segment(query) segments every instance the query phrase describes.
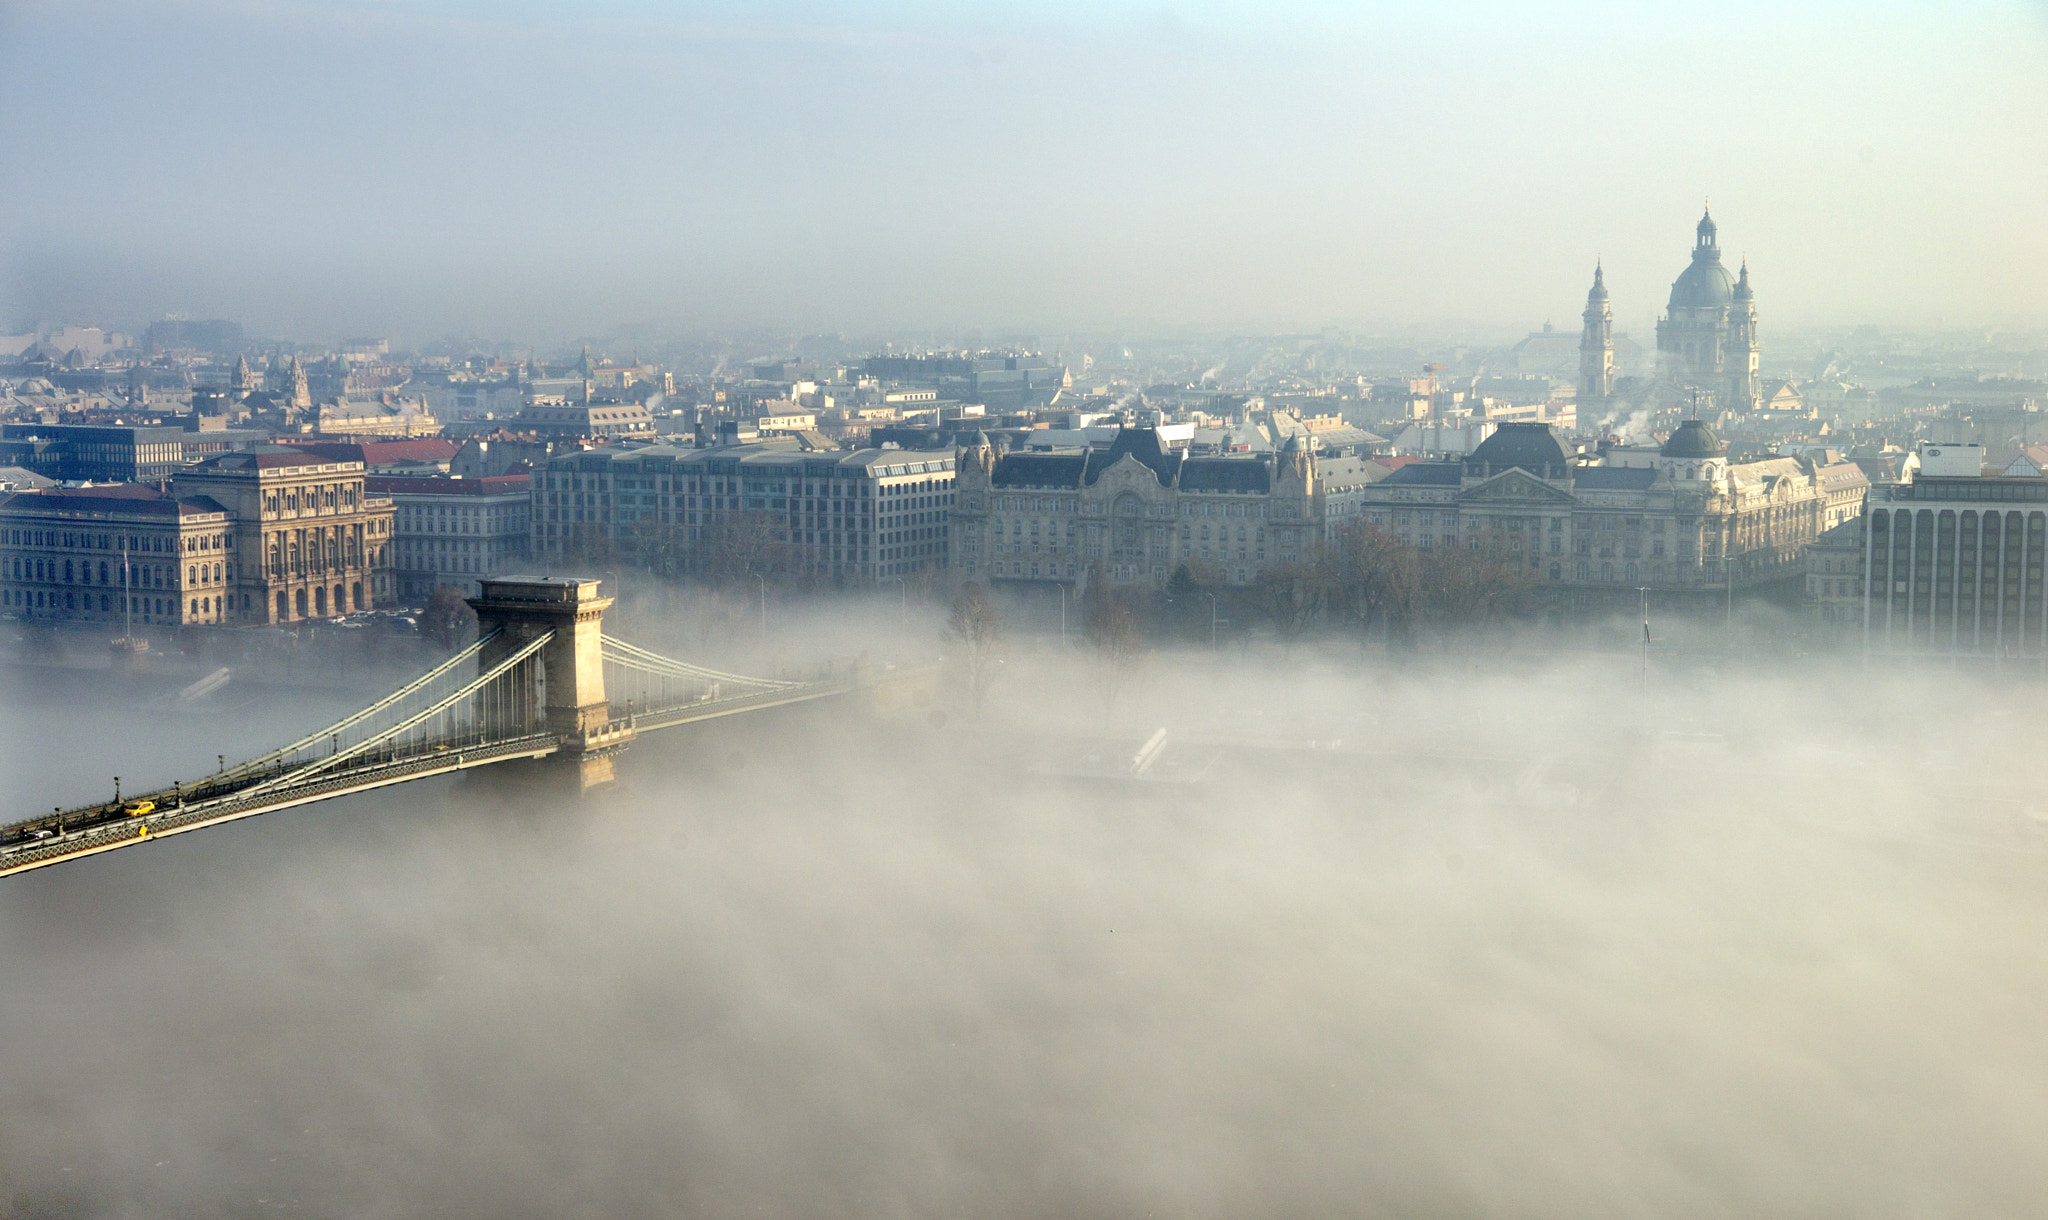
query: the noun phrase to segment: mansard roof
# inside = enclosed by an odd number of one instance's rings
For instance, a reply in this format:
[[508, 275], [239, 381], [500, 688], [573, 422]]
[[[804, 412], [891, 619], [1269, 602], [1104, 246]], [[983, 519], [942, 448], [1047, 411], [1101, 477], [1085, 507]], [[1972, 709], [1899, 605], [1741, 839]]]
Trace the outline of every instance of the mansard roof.
[[1119, 430], [1112, 444], [1105, 450], [1089, 449], [1082, 482], [1091, 487], [1104, 472], [1121, 460], [1127, 454], [1152, 471], [1161, 486], [1172, 486], [1184, 455], [1179, 451], [1167, 450], [1161, 443], [1157, 430], [1152, 428], [1127, 428]]
[[1591, 466], [1579, 468], [1574, 474], [1574, 490], [1595, 490], [1638, 491], [1647, 490], [1656, 480], [1658, 473], [1653, 467], [1609, 467]]
[[1397, 468], [1380, 481], [1378, 485], [1391, 487], [1408, 486], [1439, 486], [1458, 487], [1462, 481], [1463, 469], [1459, 462], [1414, 462]]
[[1497, 471], [1518, 467], [1539, 475], [1548, 474], [1551, 467], [1564, 465], [1568, 460], [1564, 444], [1553, 426], [1546, 423], [1512, 422], [1502, 424], [1466, 458], [1466, 463]]
[[1246, 494], [1267, 494], [1271, 485], [1271, 469], [1266, 461], [1258, 458], [1238, 457], [1234, 458], [1189, 458], [1182, 463], [1179, 474], [1179, 489], [1184, 492], [1199, 493], [1224, 492]]
[[1052, 453], [1018, 452], [1012, 451], [1001, 455], [995, 465], [991, 481], [992, 486], [1003, 488], [1077, 488], [1082, 484], [1083, 474], [1088, 462], [1088, 455], [1082, 452]]

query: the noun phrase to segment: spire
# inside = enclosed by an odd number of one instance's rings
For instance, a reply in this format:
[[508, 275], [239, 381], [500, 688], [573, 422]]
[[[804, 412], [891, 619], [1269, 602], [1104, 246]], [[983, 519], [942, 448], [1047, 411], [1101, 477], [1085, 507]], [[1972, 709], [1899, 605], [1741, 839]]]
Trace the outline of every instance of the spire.
[[1697, 248], [1710, 248], [1716, 245], [1717, 228], [1711, 217], [1710, 207], [1703, 211], [1703, 215], [1696, 228]]
[[1748, 300], [1753, 298], [1753, 291], [1750, 285], [1745, 256], [1742, 263], [1737, 284], [1734, 290], [1734, 297], [1738, 300]]
[[1596, 267], [1594, 280], [1588, 298], [1589, 302], [1600, 301], [1608, 299], [1608, 292], [1604, 284], [1604, 271], [1600, 260], [1596, 255]]

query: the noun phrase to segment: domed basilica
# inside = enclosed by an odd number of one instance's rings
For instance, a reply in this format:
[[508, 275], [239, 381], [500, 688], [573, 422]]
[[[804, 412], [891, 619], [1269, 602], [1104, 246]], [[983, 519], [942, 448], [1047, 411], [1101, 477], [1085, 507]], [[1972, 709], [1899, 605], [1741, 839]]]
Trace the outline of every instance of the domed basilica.
[[[1735, 276], [1723, 264], [1714, 221], [1708, 212], [1699, 221], [1690, 263], [1673, 283], [1665, 315], [1657, 324], [1657, 376], [1648, 396], [1672, 405], [1699, 403], [1747, 413], [1760, 404], [1759, 348], [1756, 305], [1745, 262]], [[1578, 396], [1582, 417], [1589, 406], [1597, 407], [1616, 397], [1612, 309], [1602, 269], [1597, 265], [1584, 316]]]

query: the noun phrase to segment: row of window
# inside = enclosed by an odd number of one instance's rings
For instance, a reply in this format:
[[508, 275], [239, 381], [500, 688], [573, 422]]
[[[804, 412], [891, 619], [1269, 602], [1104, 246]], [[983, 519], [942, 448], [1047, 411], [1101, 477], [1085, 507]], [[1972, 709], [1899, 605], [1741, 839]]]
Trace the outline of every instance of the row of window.
[[281, 512], [352, 510], [360, 504], [362, 492], [360, 483], [339, 483], [273, 490], [265, 494], [264, 510], [267, 515], [275, 515]]

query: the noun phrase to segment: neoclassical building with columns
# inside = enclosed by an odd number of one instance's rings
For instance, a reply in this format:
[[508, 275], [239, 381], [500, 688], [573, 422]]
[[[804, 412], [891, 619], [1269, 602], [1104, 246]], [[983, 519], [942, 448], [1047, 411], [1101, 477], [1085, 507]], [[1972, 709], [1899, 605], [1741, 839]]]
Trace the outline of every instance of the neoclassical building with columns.
[[956, 494], [950, 522], [950, 554], [955, 577], [998, 584], [1039, 581], [1081, 586], [1095, 573], [1109, 584], [1163, 586], [1179, 566], [1205, 567], [1225, 583], [1250, 584], [1271, 568], [1308, 561], [1335, 524], [1354, 514], [1370, 474], [1362, 458], [1319, 455], [1297, 435], [1267, 455], [1193, 456], [1164, 444], [1155, 428], [1124, 428], [1108, 446], [1048, 451], [998, 451], [983, 433], [958, 452]]
[[1830, 507], [1861, 474], [1851, 463], [1824, 463], [1798, 456], [1735, 462], [1705, 422], [1688, 419], [1660, 447], [1612, 447], [1596, 455], [1571, 454], [1550, 424], [1506, 423], [1463, 460], [1413, 463], [1362, 489], [1362, 516], [1417, 549], [1460, 547], [1511, 557], [1539, 589], [1556, 590], [1565, 602], [1633, 601], [1642, 587], [1685, 594], [1719, 593], [1801, 579], [1800, 551], [1831, 524]]

